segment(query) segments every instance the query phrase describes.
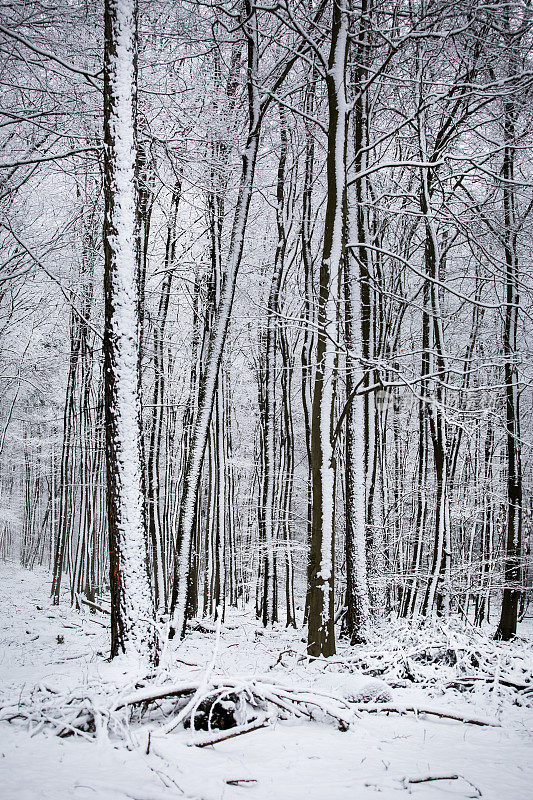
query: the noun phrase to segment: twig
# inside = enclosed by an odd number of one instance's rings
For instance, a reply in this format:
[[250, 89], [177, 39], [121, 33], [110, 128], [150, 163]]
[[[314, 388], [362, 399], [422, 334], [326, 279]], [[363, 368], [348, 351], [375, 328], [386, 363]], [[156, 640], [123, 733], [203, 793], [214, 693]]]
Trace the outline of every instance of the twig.
[[454, 774], [450, 775], [436, 776], [430, 775], [422, 777], [412, 778], [404, 778], [403, 781], [409, 784], [415, 784], [427, 782], [449, 780], [458, 780], [460, 775]]
[[469, 780], [464, 777], [464, 776], [456, 774], [449, 775], [430, 775], [412, 778], [403, 777], [402, 782], [405, 789], [411, 784], [418, 784], [427, 782], [440, 781], [457, 780], [461, 779], [475, 790], [476, 794], [475, 797], [481, 797], [482, 793], [478, 787]]
[[[86, 621], [94, 623], [98, 625], [107, 629], [108, 628], [108, 624], [107, 624], [101, 620], [96, 618], [93, 616], [84, 616], [82, 619]], [[92, 632], [86, 631], [84, 635], [96, 635]]]
[[173, 730], [184, 721], [186, 717], [190, 715], [192, 725], [194, 715], [203, 698], [201, 696], [209, 690], [210, 680], [216, 664], [220, 643], [222, 620], [222, 609], [219, 605], [217, 608], [217, 617], [218, 617], [215, 642], [212, 659], [206, 670], [201, 682], [198, 686], [193, 696], [184, 708], [180, 711], [176, 717], [164, 726], [161, 733], [166, 734]]
[[282, 660], [283, 655], [290, 654], [294, 653], [295, 655], [299, 655], [298, 651], [294, 650], [293, 648], [289, 648], [280, 652], [277, 659], [275, 663], [269, 666], [269, 670], [270, 670], [277, 666]]
[[233, 728], [226, 731], [221, 731], [217, 733], [211, 733], [208, 735], [195, 737], [188, 742], [188, 746], [204, 747], [221, 742], [225, 740], [257, 730], [266, 727], [270, 724], [270, 717], [262, 717], [244, 725]]

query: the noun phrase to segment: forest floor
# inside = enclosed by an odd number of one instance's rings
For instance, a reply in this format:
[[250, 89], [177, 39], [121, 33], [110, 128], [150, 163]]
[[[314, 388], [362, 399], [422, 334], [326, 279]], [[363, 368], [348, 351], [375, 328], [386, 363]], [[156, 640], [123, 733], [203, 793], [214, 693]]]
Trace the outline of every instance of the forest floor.
[[[0, 566], [0, 799], [5, 800], [171, 800], [184, 797], [199, 800], [361, 800], [399, 800], [410, 795], [416, 800], [480, 797], [490, 800], [530, 798], [533, 784], [533, 647], [524, 624], [515, 644], [493, 644], [487, 636], [452, 626], [413, 631], [402, 625], [382, 629], [379, 640], [359, 649], [341, 645], [339, 655], [328, 662], [306, 660], [302, 631], [262, 631], [251, 614], [232, 615], [221, 628], [217, 646], [215, 633], [195, 631], [165, 654], [158, 681], [201, 682], [210, 663], [219, 679], [245, 674], [350, 699], [355, 717], [345, 732], [325, 716], [282, 719], [282, 713], [265, 727], [206, 747], [190, 746], [196, 734], [182, 727], [160, 736], [153, 727], [148, 755], [147, 721], [125, 726], [122, 736], [115, 730], [59, 737], [53, 719], [31, 714], [32, 697], [38, 710], [40, 695], [80, 697], [86, 695], [94, 708], [105, 708], [100, 686], [133, 687], [131, 674], [122, 660], [107, 662], [108, 638], [104, 615], [73, 610], [67, 600], [57, 608], [49, 603], [49, 576], [42, 568], [29, 572], [10, 562]], [[421, 709], [460, 716], [488, 724], [472, 724], [423, 713]], [[1, 710], [18, 705], [26, 707], [24, 720]], [[391, 707], [407, 713], [389, 713], [382, 709]]]

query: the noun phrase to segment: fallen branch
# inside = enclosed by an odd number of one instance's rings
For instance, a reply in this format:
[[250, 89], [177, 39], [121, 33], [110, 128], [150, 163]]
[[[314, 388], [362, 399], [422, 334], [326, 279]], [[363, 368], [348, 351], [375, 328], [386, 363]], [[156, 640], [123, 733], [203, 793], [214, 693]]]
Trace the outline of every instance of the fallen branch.
[[[243, 694], [247, 701], [256, 706], [264, 706], [265, 703], [275, 705], [290, 715], [297, 717], [305, 716], [313, 718], [309, 707], [317, 709], [337, 722], [342, 730], [347, 730], [353, 720], [354, 707], [344, 699], [328, 693], [314, 691], [310, 688], [295, 688], [252, 677], [246, 678], [231, 678], [227, 677], [213, 678], [206, 683], [199, 681], [182, 682], [175, 684], [164, 684], [160, 686], [146, 686], [118, 700], [111, 711], [117, 711], [128, 706], [145, 704], [168, 698], [196, 695], [195, 702], [198, 706], [207, 696], [216, 699], [216, 695], [229, 693]], [[168, 724], [166, 732], [170, 731], [175, 725], [172, 719]]]
[[462, 780], [473, 788], [476, 793], [475, 797], [481, 797], [482, 793], [477, 786], [463, 776], [456, 774], [449, 775], [430, 775], [412, 778], [403, 777], [402, 783], [407, 790], [410, 784], [418, 784], [427, 782], [442, 781]]
[[120, 699], [115, 705], [112, 710], [116, 711], [131, 705], [152, 702], [160, 699], [186, 695], [195, 692], [199, 684], [198, 682], [183, 682], [176, 684], [170, 684], [159, 686], [148, 686], [138, 690]]
[[252, 721], [246, 724], [223, 731], [197, 736], [187, 742], [188, 746], [204, 747], [218, 743], [268, 726], [272, 720], [267, 716]]
[[[94, 616], [90, 615], [92, 616], [86, 616], [82, 617], [83, 621], [87, 621], [98, 625], [107, 629], [109, 627], [108, 624], [99, 619]], [[85, 631], [86, 634], [89, 633], [89, 635], [94, 635], [94, 634], [87, 631]]]
[[461, 685], [467, 685], [477, 681], [481, 681], [487, 683], [496, 683], [506, 687], [515, 689], [517, 691], [522, 692], [533, 689], [532, 684], [520, 684], [505, 677], [483, 676], [466, 676], [462, 677], [459, 677], [447, 682], [446, 686], [452, 688]]
[[367, 704], [355, 706], [359, 712], [366, 711], [370, 713], [382, 712], [403, 714], [408, 713], [423, 714], [432, 715], [440, 718], [449, 719], [467, 724], [495, 727], [500, 727], [500, 723], [496, 720], [486, 719], [475, 717], [465, 714], [461, 714], [442, 709], [435, 709], [413, 706], [405, 706], [376, 703], [367, 703]]
[[[192, 619], [187, 623], [187, 627], [194, 631], [206, 634], [214, 634], [217, 630], [217, 625], [205, 619]], [[236, 630], [239, 626], [234, 623], [224, 623], [224, 630]]]
[[244, 785], [253, 784], [257, 783], [257, 779], [229, 779], [225, 781], [227, 785], [235, 786], [239, 786]]
[[288, 655], [292, 654], [297, 655], [301, 655], [299, 652], [292, 648], [288, 648], [280, 652], [276, 661], [276, 662], [268, 667], [269, 670], [273, 669], [282, 662], [282, 658], [284, 655]]
[[410, 778], [403, 778], [402, 782], [408, 784], [416, 784], [420, 783], [436, 781], [453, 780], [458, 780], [460, 776], [456, 774], [451, 775], [446, 775], [436, 776], [430, 775], [422, 777]]
[[107, 615], [110, 615], [110, 610], [102, 607], [97, 604], [86, 599], [78, 595], [77, 600], [85, 605], [101, 612]]

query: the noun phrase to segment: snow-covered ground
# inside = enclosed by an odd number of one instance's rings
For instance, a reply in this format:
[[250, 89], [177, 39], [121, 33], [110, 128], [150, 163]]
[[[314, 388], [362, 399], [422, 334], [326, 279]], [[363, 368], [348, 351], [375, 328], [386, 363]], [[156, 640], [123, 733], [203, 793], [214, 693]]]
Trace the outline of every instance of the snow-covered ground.
[[[192, 732], [181, 729], [165, 735], [152, 734], [147, 756], [147, 725], [131, 725], [121, 737], [111, 733], [92, 738], [78, 735], [60, 739], [44, 719], [0, 721], [0, 799], [5, 800], [121, 800], [160, 800], [184, 797], [205, 800], [356, 800], [377, 797], [388, 800], [410, 795], [421, 800], [478, 797], [494, 800], [530, 798], [533, 784], [533, 709], [515, 704], [516, 690], [493, 691], [494, 686], [483, 682], [467, 695], [445, 686], [457, 672], [457, 664], [438, 666], [442, 680], [435, 680], [435, 667], [417, 659], [417, 670], [427, 669], [428, 681], [420, 683], [390, 677], [396, 667], [382, 676], [393, 688], [353, 670], [358, 650], [342, 647], [336, 660], [310, 663], [299, 655], [305, 651], [301, 631], [262, 632], [252, 617], [241, 614], [230, 618], [222, 628], [214, 669], [217, 676], [264, 674], [289, 686], [305, 686], [346, 697], [355, 696], [360, 710], [364, 699], [386, 701], [386, 705], [438, 709], [499, 723], [494, 726], [479, 726], [426, 715], [359, 712], [349, 730], [344, 732], [328, 721], [277, 720], [267, 727], [203, 748], [189, 746]], [[107, 662], [108, 638], [103, 615], [71, 610], [67, 598], [60, 608], [50, 606], [48, 575], [43, 571], [28, 572], [11, 563], [0, 565], [0, 674], [2, 707], [29, 698], [34, 686], [63, 692], [80, 687], [95, 706], [102, 702], [97, 686], [126, 684], [132, 675], [124, 675], [121, 661]], [[176, 680], [200, 681], [213, 657], [216, 636], [197, 631], [164, 657], [161, 675]], [[509, 678], [509, 644], [495, 652], [498, 664]], [[375, 644], [364, 649], [367, 663], [381, 660]], [[516, 668], [512, 675], [517, 682], [532, 680], [527, 670], [518, 675]], [[391, 638], [387, 653], [400, 649]], [[410, 663], [407, 650], [397, 663]], [[449, 780], [415, 780], [448, 776]], [[531, 645], [521, 643], [523, 652]]]

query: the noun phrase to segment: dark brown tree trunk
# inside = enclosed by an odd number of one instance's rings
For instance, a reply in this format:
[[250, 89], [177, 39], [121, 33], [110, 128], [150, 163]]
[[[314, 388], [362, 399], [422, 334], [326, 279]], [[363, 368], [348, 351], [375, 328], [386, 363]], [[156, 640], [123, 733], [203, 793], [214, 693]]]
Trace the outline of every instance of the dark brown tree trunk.
[[[502, 173], [503, 183], [505, 274], [505, 312], [503, 336], [505, 390], [505, 411], [507, 458], [507, 525], [505, 547], [505, 568], [504, 573], [505, 587], [503, 592], [501, 614], [495, 638], [507, 641], [516, 634], [520, 588], [520, 565], [522, 542], [522, 467], [520, 446], [519, 376], [516, 359], [519, 300], [519, 266], [517, 250], [517, 231], [516, 190], [514, 182], [516, 145], [516, 120], [517, 114], [514, 100], [510, 99], [504, 103], [504, 152]], [[509, 6], [505, 6], [503, 13], [507, 45], [510, 49], [508, 74], [513, 77], [517, 71], [517, 50], [520, 40], [510, 32]]]
[[330, 52], [326, 79], [329, 117], [327, 169], [328, 184], [323, 254], [320, 271], [320, 282], [318, 306], [316, 365], [312, 413], [311, 445], [313, 498], [308, 633], [308, 653], [312, 656], [330, 656], [335, 654], [334, 610], [334, 571], [335, 467], [333, 459], [332, 432], [333, 415], [335, 406], [334, 385], [337, 354], [336, 329], [338, 316], [337, 293], [342, 266], [345, 240], [345, 216], [347, 108], [345, 92], [345, 79], [348, 41], [348, 15], [343, 0], [334, 0]]

